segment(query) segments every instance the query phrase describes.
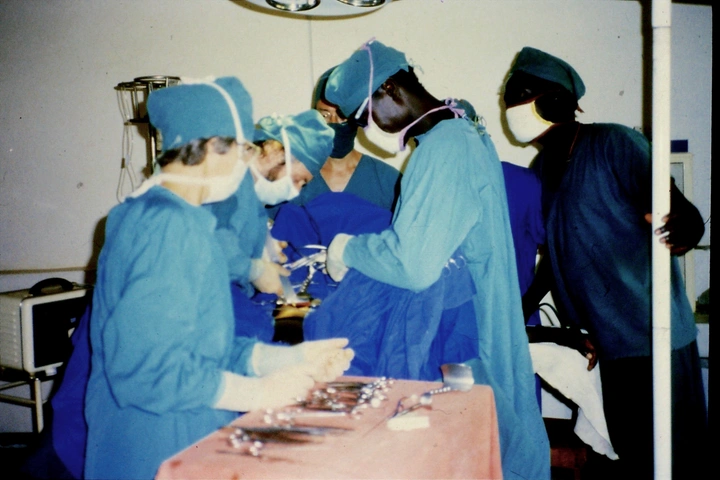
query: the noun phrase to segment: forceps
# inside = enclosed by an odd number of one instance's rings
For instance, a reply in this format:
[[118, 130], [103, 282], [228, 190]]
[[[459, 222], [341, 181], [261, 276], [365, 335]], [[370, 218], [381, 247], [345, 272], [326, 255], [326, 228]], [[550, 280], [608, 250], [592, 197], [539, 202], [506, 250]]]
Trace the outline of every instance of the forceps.
[[287, 270], [293, 271], [300, 268], [318, 263], [324, 263], [326, 259], [326, 254], [327, 246], [310, 244], [300, 248], [303, 249], [317, 249], [319, 251], [310, 255], [304, 256], [297, 260], [283, 265]]

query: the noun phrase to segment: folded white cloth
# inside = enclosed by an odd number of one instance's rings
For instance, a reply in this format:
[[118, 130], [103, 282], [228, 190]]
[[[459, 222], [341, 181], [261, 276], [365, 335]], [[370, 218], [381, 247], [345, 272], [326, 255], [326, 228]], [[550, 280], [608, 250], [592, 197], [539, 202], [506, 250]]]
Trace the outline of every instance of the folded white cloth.
[[551, 343], [531, 343], [530, 348], [534, 371], [546, 382], [578, 406], [578, 414], [574, 430], [578, 437], [595, 451], [614, 460], [618, 458], [610, 441], [606, 421], [604, 416], [599, 362], [591, 372], [587, 370], [588, 360], [581, 355], [577, 350]]

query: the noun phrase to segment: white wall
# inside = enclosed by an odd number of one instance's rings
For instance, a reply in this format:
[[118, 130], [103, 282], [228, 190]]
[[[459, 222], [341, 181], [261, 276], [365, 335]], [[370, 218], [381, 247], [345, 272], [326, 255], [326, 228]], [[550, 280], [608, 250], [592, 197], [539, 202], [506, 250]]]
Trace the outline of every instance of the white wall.
[[[700, 7], [688, 5], [674, 5], [672, 12], [672, 51], [671, 106], [672, 112], [671, 135], [673, 139], [689, 139], [689, 152], [693, 154], [693, 203], [698, 207], [706, 222], [706, 230], [700, 244], [708, 247], [710, 243], [711, 179], [712, 75], [712, 7]], [[709, 288], [709, 275], [710, 251], [698, 249], [693, 252], [695, 264], [695, 290], [697, 297]]]
[[[142, 75], [239, 75], [253, 96], [256, 118], [275, 112], [296, 112], [308, 107], [313, 80], [328, 67], [338, 63], [371, 36], [405, 51], [423, 70], [420, 75], [431, 93], [468, 99], [485, 118], [502, 159], [526, 165], [536, 151], [511, 145], [502, 128], [498, 92], [516, 51], [529, 44], [565, 58], [579, 71], [589, 89], [582, 101], [582, 121], [615, 121], [634, 126], [642, 125], [642, 64], [641, 8], [639, 2], [574, 0], [557, 1], [429, 0], [397, 1], [370, 15], [342, 20], [312, 20], [264, 14], [241, 6], [240, 0], [135, 0], [115, 1], [69, 0], [0, 0], [0, 129], [0, 290], [26, 288], [37, 279], [57, 274], [81, 280], [103, 240], [97, 224], [115, 204], [120, 167], [122, 124], [114, 86]], [[706, 219], [710, 213], [711, 7], [675, 5], [674, 9], [673, 138], [689, 139], [695, 158], [695, 200]], [[695, 287], [700, 294], [708, 285], [708, 253], [699, 252]], [[145, 140], [137, 133], [134, 152], [135, 167], [139, 170], [145, 163]], [[404, 158], [387, 160], [397, 166]]]

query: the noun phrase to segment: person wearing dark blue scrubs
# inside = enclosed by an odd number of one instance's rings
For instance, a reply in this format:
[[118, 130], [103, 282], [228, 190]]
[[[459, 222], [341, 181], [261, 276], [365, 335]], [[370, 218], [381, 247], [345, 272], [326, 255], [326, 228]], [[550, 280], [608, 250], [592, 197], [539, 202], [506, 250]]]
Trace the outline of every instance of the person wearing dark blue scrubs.
[[419, 82], [403, 53], [374, 40], [365, 44], [331, 73], [325, 90], [327, 99], [338, 106], [345, 117], [364, 127], [367, 138], [387, 151], [399, 151], [412, 136], [419, 143], [409, 160], [401, 182], [401, 191], [390, 227], [377, 234], [337, 235], [328, 248], [327, 271], [337, 280], [360, 274], [377, 281], [415, 292], [426, 290], [440, 280], [447, 268], [465, 267], [474, 288], [468, 300], [474, 311], [474, 356], [464, 361], [472, 367], [476, 382], [491, 385], [495, 393], [499, 422], [503, 475], [505, 479], [550, 479], [548, 439], [534, 392], [534, 379], [523, 317], [502, 168], [490, 136], [482, 126], [475, 124], [456, 110], [452, 101], [445, 102], [431, 96]]
[[[619, 454], [617, 478], [647, 479], [653, 477], [653, 452], [651, 322], [651, 245], [654, 240], [651, 225], [651, 148], [643, 134], [622, 125], [605, 123], [581, 124], [574, 116], [586, 87], [575, 70], [563, 60], [528, 46], [519, 53], [506, 81], [504, 95], [508, 124], [517, 141], [538, 144], [542, 149], [532, 164], [542, 181], [542, 199], [547, 235], [547, 253], [524, 300], [526, 315], [548, 291], [552, 292], [562, 322], [586, 329], [593, 349], [589, 367], [600, 361], [605, 416], [614, 450]], [[693, 313], [684, 289], [677, 258], [696, 246], [705, 231], [701, 215], [673, 184], [671, 194], [671, 211], [664, 226], [654, 233], [668, 233], [661, 240], [671, 251], [671, 310], [673, 433], [673, 478], [702, 478], [705, 471], [707, 424]]]

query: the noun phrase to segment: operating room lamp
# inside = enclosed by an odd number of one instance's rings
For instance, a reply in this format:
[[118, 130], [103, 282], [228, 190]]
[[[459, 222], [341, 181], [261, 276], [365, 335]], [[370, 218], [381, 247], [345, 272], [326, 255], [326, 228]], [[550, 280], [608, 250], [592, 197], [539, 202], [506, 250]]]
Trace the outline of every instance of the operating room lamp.
[[365, 14], [378, 9], [385, 5], [389, 4], [392, 0], [241, 0], [240, 3], [251, 4], [262, 9], [270, 11], [292, 13], [308, 16], [324, 16], [329, 17], [336, 16], [338, 17]]

